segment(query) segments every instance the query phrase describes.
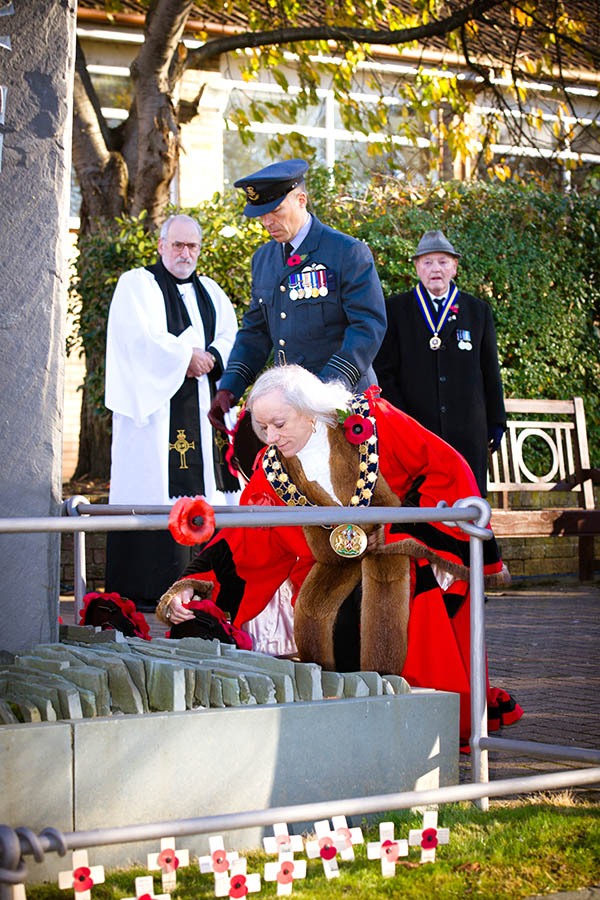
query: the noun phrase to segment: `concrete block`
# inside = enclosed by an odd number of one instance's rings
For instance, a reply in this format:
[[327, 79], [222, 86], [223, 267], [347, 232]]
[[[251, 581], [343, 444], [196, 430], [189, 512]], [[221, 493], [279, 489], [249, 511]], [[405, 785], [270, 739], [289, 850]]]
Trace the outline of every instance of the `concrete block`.
[[[26, 699], [22, 696], [7, 690], [3, 692], [4, 702], [15, 706], [23, 723], [39, 723], [43, 721], [39, 706], [32, 701]], [[49, 707], [49, 714], [46, 714], [44, 721], [57, 721], [57, 716], [52, 706], [49, 701], [41, 701], [45, 706]]]
[[225, 704], [223, 696], [223, 688], [221, 678], [217, 675], [211, 675], [210, 695], [209, 700], [210, 707], [221, 709], [225, 709]]
[[83, 689], [76, 689], [72, 682], [58, 674], [50, 672], [45, 672], [16, 663], [6, 671], [11, 673], [14, 678], [19, 677], [25, 685], [55, 689], [57, 693], [59, 708], [55, 707], [58, 717], [63, 719], [80, 718], [86, 715], [96, 715], [95, 697], [92, 693]]
[[400, 676], [390, 674], [383, 676], [384, 687], [386, 684], [391, 687], [394, 694], [402, 694], [411, 692], [411, 688], [408, 682], [401, 676]]
[[44, 685], [30, 685], [26, 679], [21, 678], [17, 675], [4, 671], [0, 673], [0, 696], [10, 700], [15, 699], [36, 705], [43, 721], [57, 721], [61, 716], [61, 706], [58, 693], [55, 689]]
[[5, 700], [0, 699], [0, 724], [17, 724], [19, 720], [11, 708], [10, 704]]
[[359, 675], [367, 685], [371, 696], [380, 696], [383, 692], [383, 684], [381, 675], [376, 672], [360, 671]]
[[213, 680], [217, 679], [221, 682], [223, 703], [227, 707], [236, 707], [241, 706], [240, 687], [236, 677], [220, 673], [213, 673]]
[[[0, 795], [0, 822], [14, 828], [25, 825], [33, 829], [36, 834], [49, 825], [69, 833], [74, 827], [73, 802], [73, 773], [72, 732], [70, 723], [55, 723], [23, 724], [0, 727], [0, 771], [11, 776], [5, 777]], [[65, 859], [53, 853], [48, 853], [44, 864], [36, 864], [31, 856], [25, 857], [30, 880], [39, 881], [45, 878], [56, 880], [57, 872], [65, 868]]]
[[130, 675], [132, 680], [139, 692], [142, 702], [143, 711], [147, 713], [150, 709], [146, 683], [146, 676], [144, 663], [142, 658], [136, 654], [132, 653], [124, 653], [120, 657], [124, 663]]
[[171, 645], [181, 645], [182, 648], [191, 650], [200, 654], [204, 654], [220, 656], [222, 644], [217, 640], [207, 640], [200, 638], [195, 638], [187, 637], [179, 640], [162, 639], [160, 643], [165, 643]]
[[71, 652], [83, 662], [90, 665], [105, 669], [108, 676], [109, 689], [111, 697], [111, 708], [120, 710], [125, 713], [140, 713], [144, 711], [141, 695], [134, 683], [123, 660], [118, 658], [120, 654], [100, 652], [86, 648], [71, 646]]
[[154, 710], [164, 710], [181, 711], [186, 709], [186, 696], [185, 675], [183, 667], [169, 661], [151, 658], [146, 658], [144, 662], [146, 674], [146, 682], [150, 707]]
[[323, 697], [327, 698], [341, 698], [344, 693], [344, 677], [341, 673], [322, 670], [321, 675]]
[[103, 716], [111, 714], [110, 697], [107, 672], [99, 667], [87, 666], [80, 666], [71, 666], [65, 671], [64, 675], [65, 679], [78, 686], [78, 688], [93, 694], [95, 701], [96, 715]]
[[46, 659], [40, 656], [20, 654], [17, 653], [16, 660], [19, 664], [36, 669], [57, 674], [62, 673], [69, 668], [70, 664], [68, 660], [60, 659]]
[[343, 696], [348, 698], [357, 697], [365, 697], [370, 695], [370, 691], [369, 687], [364, 679], [362, 679], [358, 673], [344, 673], [344, 692]]
[[313, 663], [302, 663], [294, 662], [295, 682], [298, 694], [300, 700], [319, 700], [323, 699], [323, 691], [321, 677], [322, 668], [318, 665]]
[[274, 704], [277, 702], [274, 682], [269, 676], [263, 673], [253, 673], [247, 672], [244, 676], [247, 680], [251, 691], [256, 700], [257, 704]]
[[[75, 759], [74, 789], [76, 798], [75, 827], [81, 829], [220, 814], [242, 810], [376, 794], [458, 783], [458, 695], [430, 691], [412, 694], [193, 711], [95, 719], [72, 724]], [[145, 865], [145, 853], [156, 850], [156, 842], [100, 848], [97, 855], [107, 867], [138, 861]], [[227, 845], [238, 850], [261, 845], [262, 828], [248, 828], [228, 833]], [[195, 765], [187, 777], [174, 777], [173, 760], [211, 760], [212, 765]], [[207, 836], [186, 837], [191, 856], [208, 851]], [[214, 761], [227, 779], [215, 778]], [[377, 735], [377, 753], [373, 751], [373, 735]]]
[[201, 706], [207, 709], [210, 705], [210, 692], [212, 676], [210, 670], [197, 666], [195, 669], [195, 682], [193, 707]]
[[99, 628], [97, 629], [92, 626], [64, 625], [59, 626], [59, 635], [61, 642], [91, 643], [92, 644], [101, 643], [101, 644], [118, 642], [124, 636], [119, 632], [111, 629], [103, 630]]

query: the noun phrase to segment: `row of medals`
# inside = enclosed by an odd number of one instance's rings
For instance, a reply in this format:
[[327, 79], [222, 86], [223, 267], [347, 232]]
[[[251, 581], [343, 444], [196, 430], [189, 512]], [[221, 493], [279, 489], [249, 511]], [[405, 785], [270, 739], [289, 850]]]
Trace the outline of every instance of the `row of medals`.
[[314, 267], [305, 269], [299, 273], [289, 275], [288, 279], [289, 291], [289, 296], [291, 300], [314, 298], [327, 296], [329, 292], [327, 287], [326, 272], [326, 267], [322, 264]]
[[[429, 342], [430, 349], [437, 350], [441, 347], [442, 341], [436, 333], [431, 338]], [[472, 344], [470, 341], [460, 340], [458, 342], [458, 348], [462, 350], [472, 350]]]

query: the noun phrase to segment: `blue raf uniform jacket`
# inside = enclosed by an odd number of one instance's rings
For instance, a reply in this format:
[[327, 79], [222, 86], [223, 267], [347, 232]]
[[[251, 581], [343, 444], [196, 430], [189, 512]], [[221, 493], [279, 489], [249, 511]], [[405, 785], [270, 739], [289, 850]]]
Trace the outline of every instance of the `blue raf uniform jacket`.
[[[371, 363], [383, 339], [386, 328], [385, 302], [371, 252], [364, 242], [324, 225], [313, 216], [310, 230], [300, 247], [295, 252], [302, 260], [292, 267], [284, 260], [282, 245], [272, 240], [258, 249], [252, 258], [252, 298], [219, 386], [240, 397], [261, 371], [273, 349], [275, 364], [296, 363], [316, 374], [324, 381], [339, 379], [353, 391], [361, 391], [377, 381]], [[293, 298], [298, 286], [313, 286], [309, 296]]]

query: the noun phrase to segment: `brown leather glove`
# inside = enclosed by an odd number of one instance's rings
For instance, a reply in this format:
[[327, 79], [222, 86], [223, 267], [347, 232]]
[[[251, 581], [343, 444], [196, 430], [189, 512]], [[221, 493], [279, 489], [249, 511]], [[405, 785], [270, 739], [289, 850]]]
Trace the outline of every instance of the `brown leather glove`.
[[223, 389], [217, 391], [213, 399], [208, 415], [208, 419], [212, 426], [218, 430], [226, 433], [227, 429], [224, 422], [224, 415], [229, 412], [236, 402], [236, 398], [230, 390]]

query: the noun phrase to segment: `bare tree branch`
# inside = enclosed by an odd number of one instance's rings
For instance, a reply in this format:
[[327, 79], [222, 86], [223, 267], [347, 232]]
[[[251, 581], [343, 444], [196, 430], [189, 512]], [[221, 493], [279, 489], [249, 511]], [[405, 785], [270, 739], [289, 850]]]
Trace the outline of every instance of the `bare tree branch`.
[[467, 22], [482, 19], [486, 12], [502, 5], [503, 0], [472, 0], [472, 2], [443, 19], [439, 19], [420, 26], [394, 30], [380, 30], [365, 28], [339, 27], [326, 25], [301, 27], [288, 27], [258, 32], [246, 32], [209, 41], [201, 47], [189, 51], [187, 68], [201, 68], [206, 61], [225, 53], [244, 48], [252, 48], [276, 44], [285, 44], [309, 41], [331, 40], [343, 43], [358, 43], [394, 45], [443, 36], [459, 28]]

